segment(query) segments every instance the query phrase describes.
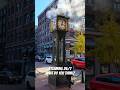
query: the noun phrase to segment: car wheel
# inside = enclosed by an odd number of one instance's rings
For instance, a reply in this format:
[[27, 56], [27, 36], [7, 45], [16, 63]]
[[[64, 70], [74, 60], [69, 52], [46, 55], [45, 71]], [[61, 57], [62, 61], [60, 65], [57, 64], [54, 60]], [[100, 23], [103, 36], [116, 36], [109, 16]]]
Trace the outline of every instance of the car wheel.
[[47, 60], [46, 63], [47, 64], [48, 64]]

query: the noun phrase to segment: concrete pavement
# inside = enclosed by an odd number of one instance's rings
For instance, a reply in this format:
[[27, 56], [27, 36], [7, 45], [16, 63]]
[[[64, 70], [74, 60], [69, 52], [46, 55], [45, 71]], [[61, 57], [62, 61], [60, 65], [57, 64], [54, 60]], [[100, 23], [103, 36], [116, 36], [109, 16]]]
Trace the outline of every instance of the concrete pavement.
[[[35, 86], [36, 90], [53, 90], [49, 87], [51, 86], [48, 84], [48, 76], [47, 71], [48, 73], [48, 67], [52, 65], [49, 65], [42, 62], [37, 62], [36, 65], [36, 70], [37, 76], [35, 80]], [[85, 85], [80, 82], [81, 80], [80, 81], [77, 77], [77, 81], [76, 79], [74, 86], [73, 84], [70, 89], [62, 87], [63, 88], [55, 89], [58, 90], [85, 90]]]
[[[35, 83], [36, 90], [52, 90], [48, 84], [48, 77], [44, 75], [40, 75], [40, 76], [36, 78]], [[59, 89], [55, 89], [58, 90], [85, 90], [85, 85], [80, 82], [77, 82], [73, 85], [72, 85], [71, 89], [65, 88], [64, 87]]]

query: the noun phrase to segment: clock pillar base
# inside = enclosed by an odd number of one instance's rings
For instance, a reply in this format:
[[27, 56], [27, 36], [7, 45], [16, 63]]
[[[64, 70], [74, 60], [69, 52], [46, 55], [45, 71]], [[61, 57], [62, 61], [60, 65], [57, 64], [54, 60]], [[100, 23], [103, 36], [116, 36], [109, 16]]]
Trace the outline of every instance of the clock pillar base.
[[57, 75], [56, 76], [54, 75], [49, 75], [49, 77], [48, 81], [49, 85], [52, 89], [53, 90], [59, 90], [61, 88], [67, 88], [64, 90], [70, 90], [70, 85], [65, 75], [59, 75], [61, 76]]

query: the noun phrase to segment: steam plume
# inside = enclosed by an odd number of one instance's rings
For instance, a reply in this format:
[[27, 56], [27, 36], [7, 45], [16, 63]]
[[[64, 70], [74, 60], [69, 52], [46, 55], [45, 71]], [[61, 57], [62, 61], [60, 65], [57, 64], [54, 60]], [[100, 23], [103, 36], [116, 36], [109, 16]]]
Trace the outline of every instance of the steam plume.
[[55, 19], [57, 15], [62, 15], [66, 16], [70, 18], [70, 22], [69, 22], [72, 27], [77, 30], [79, 29], [81, 24], [84, 24], [84, 18], [83, 18], [85, 15], [85, 0], [58, 0], [57, 4], [57, 8], [52, 8], [48, 11], [46, 15], [48, 15], [46, 16], [52, 20]]

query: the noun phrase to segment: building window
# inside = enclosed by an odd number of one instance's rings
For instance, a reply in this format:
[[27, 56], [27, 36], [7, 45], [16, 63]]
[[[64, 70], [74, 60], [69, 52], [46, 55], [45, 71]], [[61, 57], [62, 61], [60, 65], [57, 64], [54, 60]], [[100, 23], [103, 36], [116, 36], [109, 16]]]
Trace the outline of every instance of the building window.
[[32, 3], [30, 4], [34, 4], [34, 0], [24, 0], [24, 6], [27, 6], [25, 5]]
[[28, 13], [26, 16], [26, 25], [30, 20], [30, 15]]
[[11, 10], [11, 14], [14, 14], [14, 7], [12, 5]]
[[27, 5], [27, 1], [25, 0], [24, 1], [24, 7], [28, 6]]
[[109, 73], [110, 71], [110, 65], [101, 64], [100, 73], [105, 74], [105, 73]]
[[16, 6], [16, 12], [19, 12], [21, 10], [20, 7], [20, 3], [17, 3]]
[[3, 12], [5, 16], [6, 14], [6, 9], [3, 9]]
[[10, 11], [11, 11], [9, 7], [7, 12], [8, 14], [8, 16], [10, 16]]
[[115, 0], [115, 2], [120, 2], [120, 0]]
[[17, 16], [16, 21], [16, 26], [20, 25], [19, 24], [19, 18]]
[[35, 0], [30, 0], [28, 1], [32, 4], [34, 4]]
[[120, 9], [120, 4], [118, 4], [118, 9]]
[[24, 24], [28, 24], [30, 21], [30, 15], [29, 14], [25, 14], [24, 17]]
[[35, 14], [33, 10], [30, 15], [30, 21], [33, 21], [34, 23], [35, 18], [35, 16], [34, 18]]
[[0, 18], [2, 15], [1, 11], [2, 12], [0, 9]]
[[87, 28], [95, 27], [94, 26], [94, 21], [93, 23], [94, 19], [94, 16], [86, 16], [86, 23], [85, 24]]
[[23, 22], [23, 19], [22, 18], [24, 17], [20, 16], [19, 18], [20, 22], [20, 26]]

